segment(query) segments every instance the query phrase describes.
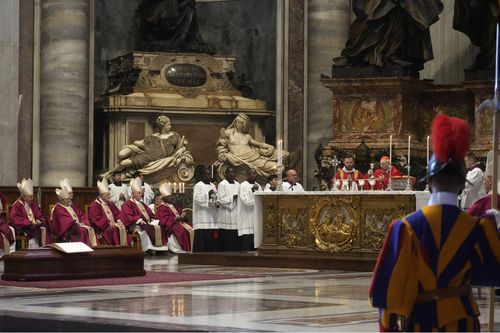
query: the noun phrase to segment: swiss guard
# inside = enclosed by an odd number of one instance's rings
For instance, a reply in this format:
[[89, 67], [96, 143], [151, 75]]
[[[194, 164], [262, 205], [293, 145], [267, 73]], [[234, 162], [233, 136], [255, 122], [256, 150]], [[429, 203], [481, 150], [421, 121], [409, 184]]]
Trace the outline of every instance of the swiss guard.
[[497, 224], [498, 211], [489, 211], [480, 218], [474, 218], [459, 209], [457, 199], [465, 184], [467, 170], [463, 159], [469, 148], [469, 125], [463, 120], [439, 114], [434, 120], [432, 126], [432, 142], [434, 153], [429, 164], [427, 179], [431, 193], [429, 204], [405, 217], [392, 222], [376, 265], [369, 293], [372, 305], [379, 309], [379, 322], [381, 331], [405, 330], [410, 331], [476, 331], [480, 330], [478, 306], [471, 292], [471, 286], [500, 286], [500, 242]]

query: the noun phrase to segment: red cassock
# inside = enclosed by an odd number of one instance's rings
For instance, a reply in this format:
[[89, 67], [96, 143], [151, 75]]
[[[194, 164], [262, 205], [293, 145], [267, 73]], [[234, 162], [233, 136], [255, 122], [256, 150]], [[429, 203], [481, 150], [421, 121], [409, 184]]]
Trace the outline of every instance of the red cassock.
[[[135, 225], [136, 225], [147, 233], [153, 245], [158, 247], [160, 246], [167, 245], [168, 237], [166, 233], [159, 227], [159, 231], [155, 231], [155, 226], [148, 223], [155, 218], [154, 214], [148, 206], [141, 202], [137, 203], [132, 199], [130, 199], [122, 205], [121, 210], [121, 219], [124, 224], [130, 231], [134, 231], [133, 229]], [[141, 217], [143, 221], [148, 222], [145, 224], [135, 224]], [[145, 214], [143, 214], [137, 204], [141, 204], [144, 210]], [[159, 238], [160, 237], [159, 241], [156, 241], [156, 232], [160, 232]]]
[[[19, 198], [12, 207], [10, 211], [9, 218], [12, 225], [18, 234], [25, 234], [30, 239], [34, 238], [39, 242], [40, 246], [51, 243], [50, 230], [50, 226], [43, 214], [39, 206], [32, 201], [29, 205], [30, 210], [30, 214], [26, 211], [24, 202]], [[34, 224], [37, 219], [42, 223], [38, 225]]]
[[51, 223], [53, 232], [57, 240], [61, 242], [76, 241], [82, 242], [90, 246], [97, 246], [95, 232], [92, 228], [85, 214], [73, 203], [67, 207], [58, 202], [54, 207], [52, 214], [52, 218]]
[[181, 247], [185, 251], [190, 251], [190, 239], [189, 232], [181, 223], [182, 221], [177, 217], [180, 217], [182, 213], [182, 209], [178, 209], [172, 205], [170, 205], [163, 203], [157, 208], [157, 218], [159, 219], [159, 223], [166, 232], [169, 237], [172, 233], [176, 237]]
[[12, 232], [11, 227], [10, 229], [6, 218], [7, 202], [6, 198], [1, 192], [0, 194], [0, 200], [1, 204], [0, 213], [0, 233], [3, 237], [0, 237], [0, 248], [3, 249], [10, 246], [11, 245], [9, 244], [13, 244], [15, 240], [15, 236]]
[[[367, 178], [363, 173], [358, 170], [354, 170], [354, 171], [350, 173], [345, 171], [344, 169], [340, 169], [336, 174], [336, 179], [343, 180], [347, 179], [351, 179], [352, 181], [356, 181], [359, 189], [359, 187], [360, 187], [358, 182], [357, 181], [360, 179], [367, 179]], [[367, 181], [366, 181], [363, 187], [363, 189], [367, 190], [371, 188], [370, 187]], [[342, 187], [342, 182], [337, 188], [340, 190]], [[351, 184], [349, 184], [349, 188], [351, 188]]]
[[[487, 210], [491, 209], [492, 200], [492, 196], [493, 195], [489, 194], [488, 195], [481, 198], [474, 202], [472, 206], [467, 210], [467, 213], [471, 215], [471, 216], [480, 217], [485, 214]], [[497, 209], [500, 209], [500, 195], [498, 195], [497, 205]]]
[[[120, 218], [120, 211], [112, 201], [107, 202], [107, 203], [98, 198], [93, 202], [91, 203], [88, 214], [88, 217], [93, 227], [99, 231], [108, 244], [113, 245], [131, 245], [131, 239], [124, 228], [124, 234], [122, 237], [122, 243], [120, 240], [120, 231], [118, 227], [112, 227], [111, 222], [116, 223]], [[108, 215], [105, 210], [105, 205], [109, 208]]]
[[[375, 189], [378, 190], [386, 189], [388, 185], [389, 179], [389, 172], [381, 169], [376, 169], [378, 170], [375, 170], [373, 175], [376, 179], [382, 176], [383, 176], [383, 182], [377, 180], [375, 185]], [[401, 175], [398, 169], [392, 166], [391, 171], [391, 177], [401, 176]]]

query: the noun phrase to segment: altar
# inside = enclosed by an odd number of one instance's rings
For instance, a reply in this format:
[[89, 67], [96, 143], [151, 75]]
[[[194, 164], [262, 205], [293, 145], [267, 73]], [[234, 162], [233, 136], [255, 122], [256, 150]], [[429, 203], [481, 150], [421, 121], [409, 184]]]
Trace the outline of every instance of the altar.
[[326, 191], [324, 192], [304, 192], [300, 193], [286, 192], [262, 192], [256, 193], [256, 200], [254, 226], [254, 244], [260, 253], [319, 254], [345, 253], [352, 254], [376, 254], [381, 248], [388, 228], [392, 220], [402, 217], [427, 204], [430, 193], [426, 191], [355, 191], [336, 192]]

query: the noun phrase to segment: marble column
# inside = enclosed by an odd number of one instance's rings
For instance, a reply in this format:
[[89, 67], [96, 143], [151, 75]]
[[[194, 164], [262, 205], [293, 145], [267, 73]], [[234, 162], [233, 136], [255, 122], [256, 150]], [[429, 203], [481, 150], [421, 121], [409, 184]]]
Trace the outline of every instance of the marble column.
[[309, 0], [308, 13], [308, 78], [307, 87], [308, 91], [307, 114], [308, 129], [307, 134], [307, 150], [308, 170], [304, 173], [304, 177], [307, 175], [311, 189], [315, 184], [313, 177], [314, 171], [317, 167], [314, 157], [314, 153], [320, 143], [324, 145], [332, 139], [333, 112], [331, 91], [323, 87], [320, 80], [320, 73], [331, 75], [332, 58], [339, 56], [348, 38], [351, 16], [350, 1], [340, 0]]
[[41, 45], [40, 84], [41, 88], [40, 97], [40, 135], [41, 139], [40, 158], [40, 182], [42, 186], [53, 186], [58, 185], [60, 179], [65, 177], [69, 178], [74, 186], [85, 186], [87, 174], [88, 128], [88, 80], [89, 62], [88, 57], [89, 37], [89, 0], [43, 0], [41, 12]]
[[18, 87], [19, 69], [19, 0], [1, 0], [0, 3], [0, 114], [0, 139], [1, 147], [0, 170], [0, 186], [8, 186], [15, 185], [17, 180], [18, 132], [18, 114], [19, 110], [18, 99], [19, 91]]

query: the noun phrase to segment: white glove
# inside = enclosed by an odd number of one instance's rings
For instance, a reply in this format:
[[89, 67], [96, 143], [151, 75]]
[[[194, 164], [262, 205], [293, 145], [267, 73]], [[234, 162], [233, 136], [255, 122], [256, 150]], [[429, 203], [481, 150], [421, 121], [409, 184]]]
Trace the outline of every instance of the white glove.
[[497, 224], [497, 228], [500, 228], [500, 211], [496, 209], [490, 209], [485, 212], [485, 213], [490, 215], [494, 216]]

